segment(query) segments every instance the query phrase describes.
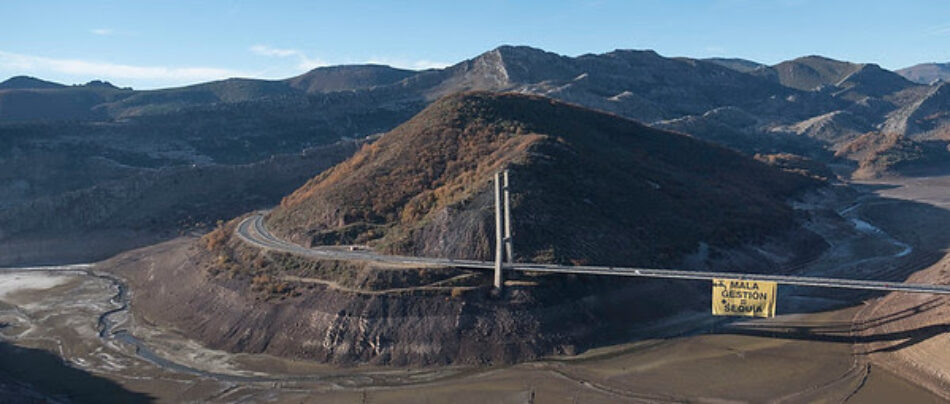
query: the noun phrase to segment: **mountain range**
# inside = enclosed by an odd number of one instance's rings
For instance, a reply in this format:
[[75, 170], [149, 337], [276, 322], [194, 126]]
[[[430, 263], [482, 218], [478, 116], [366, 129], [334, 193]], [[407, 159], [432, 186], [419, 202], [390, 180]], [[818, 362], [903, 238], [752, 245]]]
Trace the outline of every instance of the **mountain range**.
[[[901, 126], [901, 122], [931, 91], [929, 86], [916, 83], [876, 65], [845, 62], [812, 55], [768, 66], [738, 59], [711, 59], [665, 58], [651, 51], [619, 50], [603, 54], [567, 57], [528, 47], [503, 46], [444, 69], [413, 71], [373, 65], [326, 66], [286, 80], [231, 79], [171, 89], [135, 91], [104, 85], [63, 86], [19, 76], [0, 84], [0, 121], [83, 119], [89, 121], [118, 121], [142, 117], [234, 110], [252, 105], [264, 114], [276, 107], [285, 112], [290, 105], [304, 113], [333, 104], [350, 101], [363, 106], [405, 108], [418, 112], [426, 104], [446, 94], [469, 90], [510, 91], [542, 95], [614, 113], [650, 124], [687, 118], [705, 121], [716, 118], [703, 116], [722, 107], [734, 108], [756, 119], [729, 128], [747, 136], [781, 133], [800, 136], [801, 123], [832, 113], [845, 112], [856, 118], [844, 130], [897, 132], [908, 137], [929, 132], [916, 126]], [[686, 132], [700, 137], [717, 135], [686, 126]], [[748, 139], [736, 139], [730, 146], [742, 149]], [[824, 145], [836, 150], [841, 144]], [[367, 133], [348, 133], [356, 137]]]
[[[872, 64], [856, 64], [811, 55], [769, 66], [741, 60], [668, 58], [651, 51], [622, 50], [570, 57], [522, 46], [503, 46], [443, 69], [412, 71], [376, 65], [326, 66], [286, 80], [230, 79], [177, 88], [143, 91], [118, 88], [102, 81], [68, 87], [22, 76], [0, 83], [0, 167], [0, 240], [44, 231], [37, 220], [24, 218], [20, 212], [49, 217], [78, 194], [99, 195], [107, 182], [112, 189], [158, 189], [172, 195], [194, 188], [196, 179], [183, 179], [176, 183], [158, 180], [167, 172], [190, 168], [215, 170], [219, 167], [257, 167], [298, 155], [302, 150], [331, 147], [391, 130], [443, 96], [469, 91], [512, 92], [546, 97], [631, 119], [655, 128], [683, 133], [748, 154], [793, 153], [836, 168], [842, 175], [872, 176], [932, 168], [946, 163], [950, 104], [947, 83], [920, 84]], [[173, 223], [228, 217], [216, 203], [206, 204], [196, 200], [147, 212], [146, 216], [168, 218]], [[108, 223], [91, 214], [61, 218], [58, 227], [76, 230], [133, 227], [140, 230], [169, 226], [111, 216]], [[345, 157], [332, 152], [334, 159], [285, 171], [291, 187]], [[230, 179], [216, 186], [241, 188], [244, 194], [260, 195], [259, 206], [278, 202], [273, 193]], [[93, 204], [100, 207], [122, 203], [119, 198], [98, 197]], [[889, 152], [894, 146], [917, 153]], [[214, 184], [218, 179], [206, 176], [202, 181]]]

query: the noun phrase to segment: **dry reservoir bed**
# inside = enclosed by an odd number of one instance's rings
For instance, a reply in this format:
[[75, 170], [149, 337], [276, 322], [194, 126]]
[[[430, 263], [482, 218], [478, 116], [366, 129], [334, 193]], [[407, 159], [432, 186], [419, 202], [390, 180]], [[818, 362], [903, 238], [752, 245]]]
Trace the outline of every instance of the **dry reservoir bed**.
[[[880, 306], [889, 297], [825, 312], [780, 315], [776, 319], [730, 323], [715, 322], [707, 313], [685, 313], [645, 328], [645, 340], [591, 350], [580, 355], [493, 368], [340, 368], [261, 355], [234, 354], [207, 349], [170, 329], [151, 325], [122, 309], [117, 281], [80, 269], [59, 267], [46, 270], [5, 270], [0, 273], [0, 391], [23, 398], [48, 396], [91, 402], [179, 401], [376, 402], [634, 402], [679, 401], [894, 402], [941, 402], [945, 399], [918, 385], [934, 388], [915, 376], [908, 381], [891, 372], [907, 377], [899, 361], [881, 368], [878, 356], [890, 361], [928, 360], [920, 356], [947, 339], [946, 329], [922, 337], [886, 334], [912, 323], [915, 313], [902, 314], [903, 307]], [[186, 250], [192, 239], [181, 239], [129, 253], [138, 258], [127, 260], [125, 265], [161, 266]], [[924, 242], [926, 234], [912, 234], [898, 223], [882, 223], [863, 217], [914, 248], [939, 248]], [[108, 334], [119, 332], [118, 337], [100, 336], [102, 315], [110, 312]], [[685, 336], [650, 340], [652, 330]], [[883, 322], [893, 328], [876, 333], [875, 328]], [[918, 367], [941, 367], [939, 363], [917, 363]], [[941, 328], [946, 320], [927, 318]], [[893, 259], [914, 261], [914, 254]], [[917, 226], [917, 232], [939, 231]], [[869, 346], [880, 351], [867, 356]], [[706, 332], [682, 334], [698, 328]], [[844, 259], [836, 249], [834, 260]], [[128, 291], [134, 304], [135, 290]], [[905, 344], [894, 351], [886, 348]], [[847, 248], [862, 253], [862, 248]]]
[[[195, 343], [158, 330], [136, 329], [151, 347], [163, 357], [190, 370], [168, 368], [138, 356], [130, 346], [119, 341], [99, 338], [96, 324], [101, 313], [113, 309], [114, 286], [107, 281], [85, 275], [48, 272], [9, 272], [0, 274], [0, 298], [4, 302], [0, 316], [4, 339], [17, 345], [52, 352], [66, 360], [65, 366], [83, 370], [66, 376], [72, 380], [43, 380], [39, 375], [26, 378], [45, 392], [97, 403], [118, 397], [138, 399], [157, 398], [161, 401], [202, 400], [240, 401], [244, 399], [290, 401], [298, 400], [356, 402], [366, 397], [375, 402], [400, 402], [426, 399], [436, 402], [526, 402], [532, 397], [539, 402], [588, 402], [709, 400], [722, 399], [749, 401], [784, 398], [797, 403], [819, 399], [835, 402], [851, 397], [862, 403], [880, 397], [911, 397], [913, 402], [940, 402], [938, 398], [871, 365], [853, 354], [852, 344], [847, 341], [850, 321], [859, 307], [814, 314], [787, 315], [771, 320], [735, 324], [714, 334], [638, 342], [593, 350], [577, 357], [552, 359], [497, 369], [442, 370], [340, 369], [263, 357], [249, 357], [205, 350]], [[3, 362], [3, 374], [15, 374], [17, 368], [32, 364]], [[769, 326], [772, 335], [742, 335]], [[802, 338], [804, 326], [820, 331], [811, 338]], [[110, 386], [83, 382], [89, 378], [104, 379]], [[229, 376], [247, 376], [247, 381], [227, 380]], [[324, 377], [324, 380], [299, 380], [307, 376]], [[214, 374], [194, 373], [197, 368]], [[269, 380], [253, 381], [254, 375]]]

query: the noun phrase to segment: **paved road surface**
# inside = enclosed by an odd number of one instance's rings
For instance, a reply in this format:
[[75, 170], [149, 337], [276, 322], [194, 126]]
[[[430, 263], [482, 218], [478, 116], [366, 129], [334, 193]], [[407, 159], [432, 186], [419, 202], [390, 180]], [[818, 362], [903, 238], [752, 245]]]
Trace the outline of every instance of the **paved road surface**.
[[[640, 268], [628, 267], [577, 266], [515, 263], [505, 265], [505, 270], [536, 272], [586, 274], [696, 280], [731, 279], [770, 281], [788, 285], [907, 292], [914, 293], [950, 294], [950, 285], [934, 285], [828, 278], [755, 274]], [[451, 267], [473, 269], [494, 269], [494, 263], [487, 261], [384, 255], [368, 251], [351, 251], [344, 247], [324, 247], [308, 248], [282, 240], [271, 234], [265, 227], [262, 214], [258, 213], [246, 218], [238, 225], [236, 230], [239, 237], [246, 242], [257, 247], [289, 253], [307, 257], [340, 260], [358, 260], [384, 263], [434, 267]]]

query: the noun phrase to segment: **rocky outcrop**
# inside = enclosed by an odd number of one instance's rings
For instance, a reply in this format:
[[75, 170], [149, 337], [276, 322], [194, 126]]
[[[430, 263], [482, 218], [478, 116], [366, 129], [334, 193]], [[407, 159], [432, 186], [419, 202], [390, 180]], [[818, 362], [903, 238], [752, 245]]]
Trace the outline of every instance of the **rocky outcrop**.
[[901, 133], [909, 136], [947, 138], [950, 134], [950, 83], [942, 83], [932, 87], [912, 103], [890, 114], [884, 128], [893, 133]]
[[830, 113], [819, 116], [797, 123], [789, 128], [797, 134], [829, 143], [833, 148], [837, 148], [859, 136], [872, 130], [873, 127], [860, 116], [848, 111], [835, 111]]

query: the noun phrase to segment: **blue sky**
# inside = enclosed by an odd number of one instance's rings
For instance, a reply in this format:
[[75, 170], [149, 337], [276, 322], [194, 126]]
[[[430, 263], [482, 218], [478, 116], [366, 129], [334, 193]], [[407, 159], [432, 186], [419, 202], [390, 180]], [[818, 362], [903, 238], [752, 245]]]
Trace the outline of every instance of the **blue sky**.
[[104, 78], [118, 85], [145, 89], [181, 85], [229, 77], [285, 78], [322, 65], [374, 62], [415, 69], [445, 66], [504, 44], [528, 45], [571, 56], [621, 49], [653, 49], [665, 56], [709, 57], [714, 56], [741, 57], [769, 64], [814, 53], [855, 62], [874, 62], [892, 70], [921, 62], [950, 62], [950, 2], [945, 0], [919, 1], [752, 0], [580, 1], [487, 0], [471, 1], [251, 1], [229, 0], [201, 1], [7, 1], [0, 2], [0, 80], [22, 73], [69, 84]]

